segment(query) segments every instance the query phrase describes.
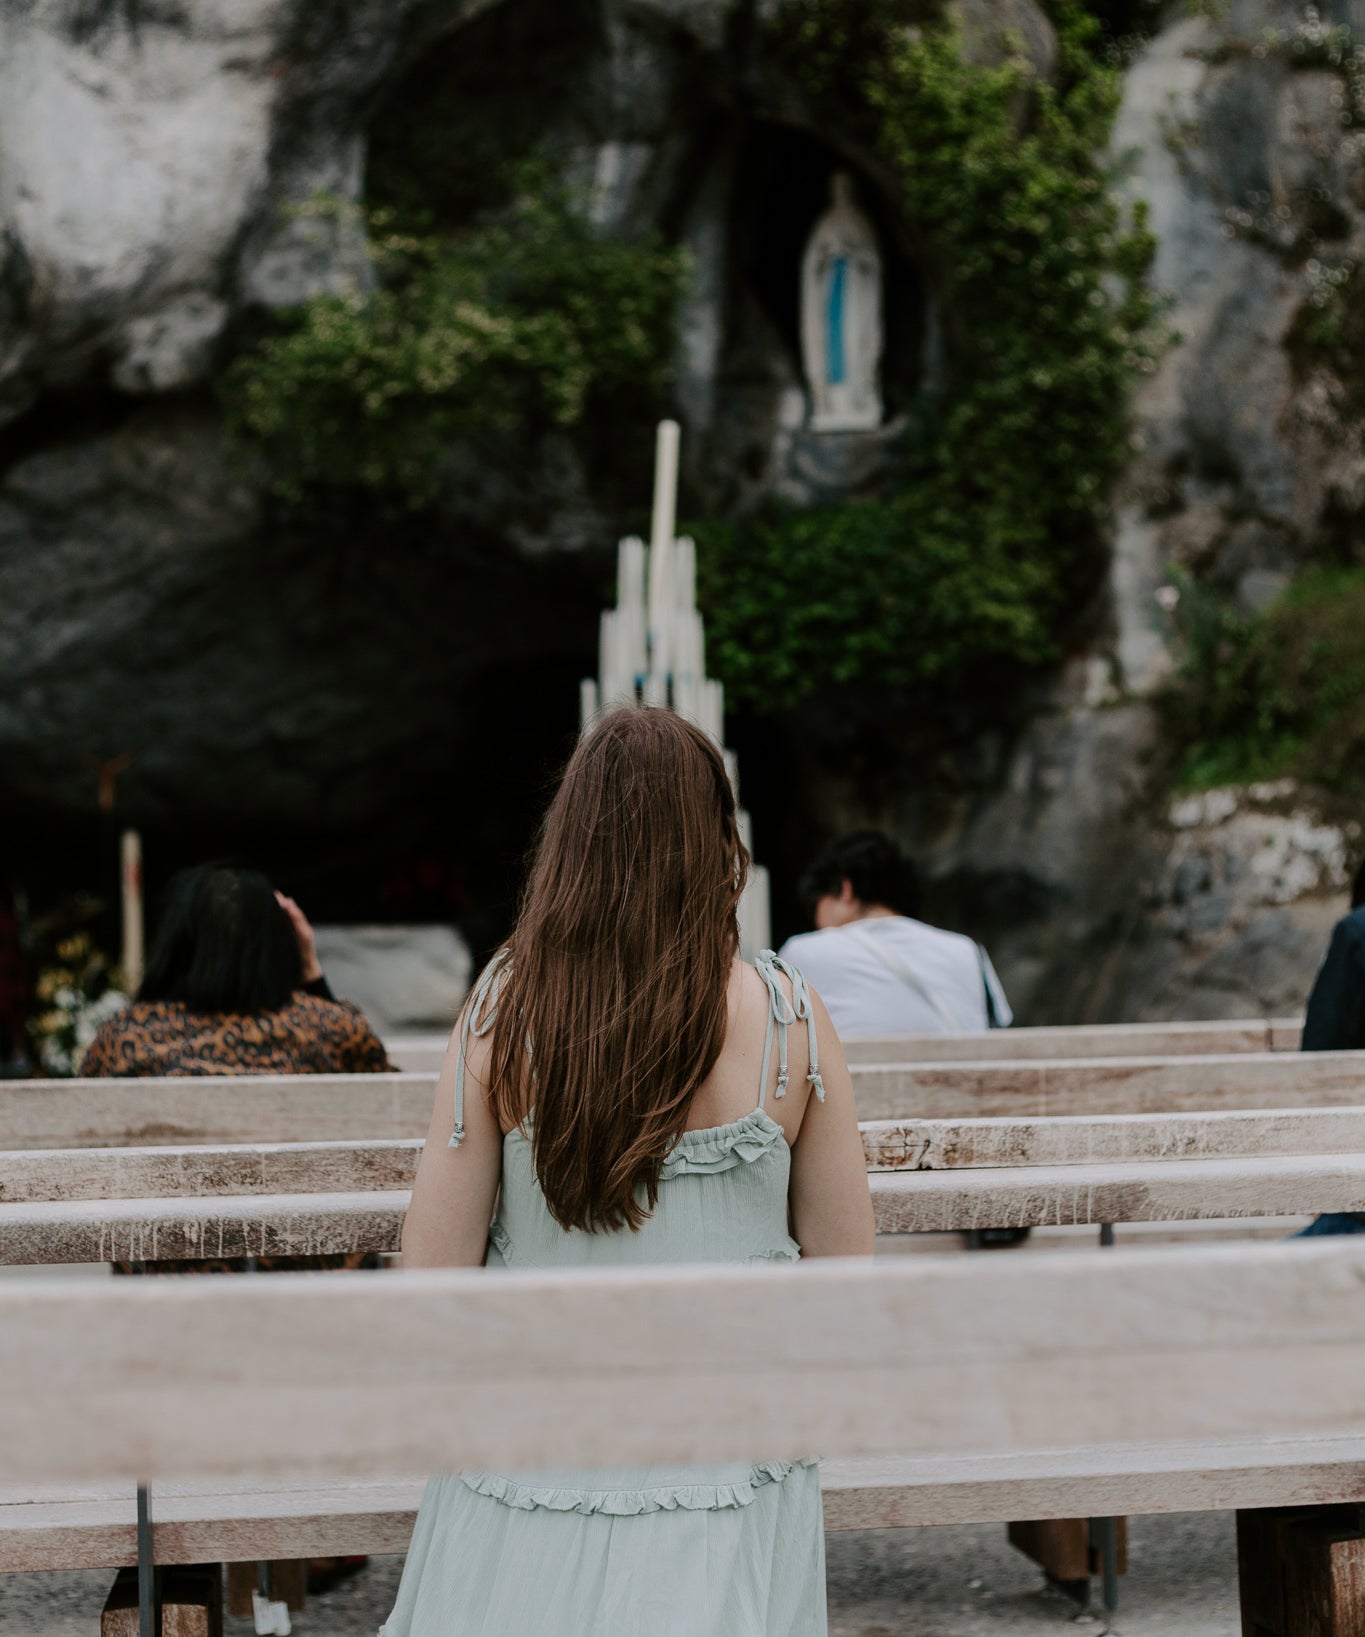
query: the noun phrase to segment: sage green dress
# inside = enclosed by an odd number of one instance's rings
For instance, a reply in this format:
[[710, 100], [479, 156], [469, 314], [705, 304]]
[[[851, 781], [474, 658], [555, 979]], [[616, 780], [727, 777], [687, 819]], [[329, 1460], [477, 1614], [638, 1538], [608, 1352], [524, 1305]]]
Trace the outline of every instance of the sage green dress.
[[[431, 1479], [422, 1502], [393, 1612], [379, 1637], [825, 1637], [827, 1630], [823, 1525], [818, 1466], [811, 1460], [525, 1472], [467, 1471]], [[537, 1182], [530, 1143], [518, 1130], [505, 1137], [500, 1199], [490, 1231], [488, 1267], [527, 1268], [798, 1260], [800, 1248], [787, 1232], [790, 1152], [781, 1128], [763, 1106], [774, 1044], [778, 1052], [777, 1097], [787, 1090], [787, 1027], [801, 1020], [809, 1031], [812, 1088], [822, 1099], [813, 1017], [802, 976], [765, 950], [755, 963], [770, 992], [770, 1012], [757, 1107], [734, 1123], [684, 1133], [664, 1164], [657, 1208], [638, 1232], [589, 1233], [561, 1228], [551, 1216]], [[462, 1137], [463, 1059], [469, 1032], [484, 1033], [496, 1015], [497, 961], [486, 971], [468, 1009], [456, 1076], [455, 1146]], [[779, 968], [792, 980], [791, 1001], [778, 983]]]

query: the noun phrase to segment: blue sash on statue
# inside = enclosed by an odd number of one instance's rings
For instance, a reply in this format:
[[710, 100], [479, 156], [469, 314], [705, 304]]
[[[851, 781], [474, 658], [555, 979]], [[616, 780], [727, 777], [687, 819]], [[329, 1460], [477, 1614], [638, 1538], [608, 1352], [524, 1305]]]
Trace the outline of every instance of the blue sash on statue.
[[846, 375], [843, 314], [847, 257], [840, 256], [833, 259], [827, 305], [827, 344], [826, 349], [827, 379], [830, 384], [842, 384]]

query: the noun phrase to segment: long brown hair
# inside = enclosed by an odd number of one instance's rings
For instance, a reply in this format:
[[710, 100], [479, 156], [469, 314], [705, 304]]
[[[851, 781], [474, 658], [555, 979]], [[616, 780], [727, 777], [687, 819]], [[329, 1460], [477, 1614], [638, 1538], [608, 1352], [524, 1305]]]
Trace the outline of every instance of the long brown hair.
[[578, 743], [546, 814], [508, 952], [490, 1044], [489, 1081], [493, 1103], [504, 1127], [529, 1123], [537, 1178], [550, 1211], [563, 1227], [590, 1231], [640, 1227], [657, 1203], [662, 1162], [686, 1126], [690, 1098], [716, 1062], [726, 1033], [728, 980], [739, 947], [737, 909], [750, 861], [738, 831], [734, 795], [720, 751], [703, 732], [667, 709], [617, 709]]

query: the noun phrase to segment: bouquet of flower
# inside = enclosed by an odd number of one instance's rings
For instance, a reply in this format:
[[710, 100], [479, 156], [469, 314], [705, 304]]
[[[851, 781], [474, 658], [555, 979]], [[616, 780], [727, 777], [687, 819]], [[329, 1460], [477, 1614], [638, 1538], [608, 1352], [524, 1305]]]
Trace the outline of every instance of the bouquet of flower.
[[41, 969], [35, 985], [36, 994], [43, 1007], [29, 1022], [29, 1034], [41, 1065], [48, 1075], [67, 1077], [73, 1076], [101, 1023], [128, 1005], [129, 997], [118, 984], [119, 975], [95, 945], [89, 933], [81, 931], [68, 936], [56, 946], [57, 964]]

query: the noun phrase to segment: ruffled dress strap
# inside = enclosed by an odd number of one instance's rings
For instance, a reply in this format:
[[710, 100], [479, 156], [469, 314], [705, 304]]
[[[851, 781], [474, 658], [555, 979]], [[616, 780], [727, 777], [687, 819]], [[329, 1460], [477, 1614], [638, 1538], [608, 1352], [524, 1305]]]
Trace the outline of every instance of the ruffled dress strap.
[[[778, 1048], [778, 1075], [774, 1098], [785, 1097], [789, 1078], [787, 1028], [798, 1022], [804, 1022], [807, 1028], [809, 1067], [807, 1078], [818, 1100], [824, 1101], [825, 1091], [820, 1071], [816, 1026], [809, 988], [802, 972], [770, 950], [763, 950], [756, 956], [755, 967], [769, 990], [770, 1001], [762, 1062], [758, 1108], [764, 1108], [774, 1039]], [[790, 1001], [779, 979], [784, 974], [791, 984], [792, 993]]]
[[458, 1148], [464, 1140], [465, 1132], [463, 1113], [466, 1060], [471, 1036], [478, 1038], [485, 1036], [496, 1022], [500, 983], [507, 970], [508, 951], [504, 949], [496, 953], [482, 973], [463, 1011], [456, 1062], [454, 1096], [454, 1129], [448, 1144], [449, 1148]]

